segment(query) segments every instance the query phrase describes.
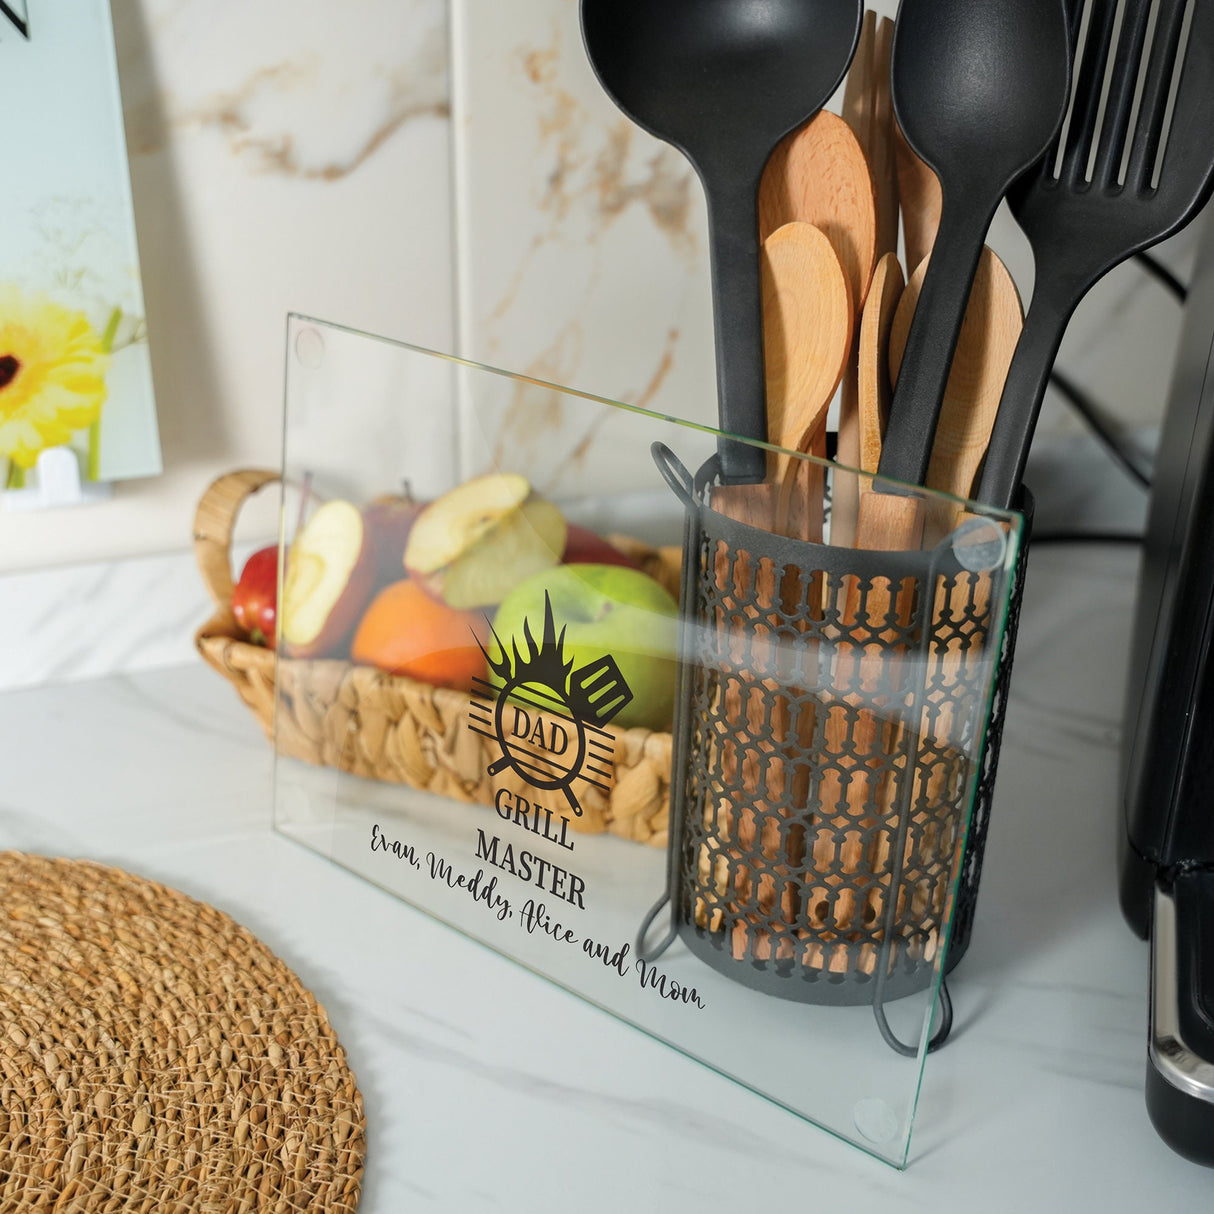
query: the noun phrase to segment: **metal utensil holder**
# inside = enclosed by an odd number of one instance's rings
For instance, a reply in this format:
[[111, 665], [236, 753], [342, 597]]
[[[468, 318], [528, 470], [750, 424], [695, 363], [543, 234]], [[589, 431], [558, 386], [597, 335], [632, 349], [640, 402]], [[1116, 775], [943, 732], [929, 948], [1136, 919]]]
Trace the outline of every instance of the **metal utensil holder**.
[[[651, 961], [679, 937], [696, 957], [732, 979], [774, 996], [808, 1003], [873, 1006], [884, 1037], [900, 1053], [917, 1052], [895, 1039], [884, 1016], [883, 1003], [924, 989], [930, 984], [950, 913], [969, 937], [1015, 635], [1007, 631], [994, 679], [992, 650], [1014, 579], [1010, 625], [1016, 616], [1024, 555], [1010, 570], [1004, 529], [986, 519], [965, 526], [930, 551], [876, 552], [811, 543], [750, 525], [712, 509], [710, 495], [721, 479], [715, 457], [693, 479], [669, 449], [656, 443], [653, 457], [686, 508], [680, 663], [674, 729], [671, 820], [666, 895], [651, 909], [637, 937], [638, 954]], [[645, 947], [650, 927], [668, 904], [670, 930], [657, 946]], [[980, 829], [966, 838], [971, 800], [983, 795]], [[947, 1036], [952, 1016], [946, 993], [933, 1048]], [[968, 941], [953, 939], [957, 957]]]

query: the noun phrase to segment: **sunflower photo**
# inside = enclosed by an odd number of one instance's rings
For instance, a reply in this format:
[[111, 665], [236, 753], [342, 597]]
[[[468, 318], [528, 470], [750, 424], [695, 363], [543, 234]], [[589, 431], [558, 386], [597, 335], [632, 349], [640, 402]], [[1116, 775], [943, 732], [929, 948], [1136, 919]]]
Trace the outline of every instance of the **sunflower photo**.
[[0, 204], [0, 490], [27, 487], [43, 451], [67, 446], [78, 455], [82, 480], [109, 481], [155, 475], [162, 467], [109, 0], [77, 0], [69, 6], [49, 0], [25, 0], [24, 4], [0, 6], [1, 137], [5, 148], [5, 183]]

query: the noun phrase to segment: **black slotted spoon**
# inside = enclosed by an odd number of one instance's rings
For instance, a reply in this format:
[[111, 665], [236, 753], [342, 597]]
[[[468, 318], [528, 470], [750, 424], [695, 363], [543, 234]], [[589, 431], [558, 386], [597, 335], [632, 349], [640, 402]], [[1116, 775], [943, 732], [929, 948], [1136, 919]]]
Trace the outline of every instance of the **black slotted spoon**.
[[[1009, 509], [1019, 488], [1048, 381], [1069, 320], [1089, 289], [1115, 266], [1183, 229], [1214, 193], [1214, 8], [1212, 0], [1126, 0], [1118, 23], [1119, 0], [1092, 0], [1081, 66], [1076, 71], [1071, 121], [1045, 160], [1018, 181], [1008, 196], [1012, 212], [1032, 245], [1038, 278], [1023, 331], [1011, 366], [975, 497], [984, 503]], [[1074, 38], [1079, 35], [1084, 0], [1069, 0]]]

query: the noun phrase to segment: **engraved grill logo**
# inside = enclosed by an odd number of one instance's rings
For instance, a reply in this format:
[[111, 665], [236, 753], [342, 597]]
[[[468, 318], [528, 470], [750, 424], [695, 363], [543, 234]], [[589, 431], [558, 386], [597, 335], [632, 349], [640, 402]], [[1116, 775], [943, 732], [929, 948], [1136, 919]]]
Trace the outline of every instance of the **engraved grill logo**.
[[579, 778], [605, 793], [609, 788], [613, 755], [612, 737], [604, 728], [634, 697], [614, 659], [608, 654], [577, 669], [564, 653], [565, 627], [558, 637], [550, 597], [545, 593], [545, 614], [541, 640], [537, 644], [528, 621], [523, 623], [523, 650], [514, 636], [508, 645], [493, 631], [497, 656], [478, 641], [498, 684], [475, 678], [469, 716], [471, 731], [496, 742], [502, 754], [486, 769], [494, 777], [509, 768], [535, 790], [562, 792], [575, 816], [583, 813], [572, 784]]

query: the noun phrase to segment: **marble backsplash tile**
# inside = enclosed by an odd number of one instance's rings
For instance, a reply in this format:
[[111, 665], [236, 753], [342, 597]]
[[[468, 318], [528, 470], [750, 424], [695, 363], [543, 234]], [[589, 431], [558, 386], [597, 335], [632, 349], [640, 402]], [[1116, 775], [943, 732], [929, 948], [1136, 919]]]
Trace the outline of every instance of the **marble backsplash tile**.
[[163, 477], [120, 484], [113, 499], [97, 506], [25, 516], [19, 526], [0, 517], [0, 573], [180, 549], [189, 543], [190, 520], [201, 492], [214, 476], [237, 466], [276, 466], [280, 456], [285, 322], [292, 310], [447, 350], [454, 345], [447, 0], [345, 0], [339, 5], [279, 0], [121, 0], [113, 9], [165, 466]]
[[[682, 155], [642, 132], [620, 114], [601, 90], [582, 52], [577, 3], [532, 0], [502, 6], [477, 0], [452, 0], [453, 148], [455, 159], [461, 353], [479, 361], [692, 420], [713, 422], [716, 414], [705, 204], [698, 182]], [[636, 458], [636, 453], [616, 453], [611, 458]]]

